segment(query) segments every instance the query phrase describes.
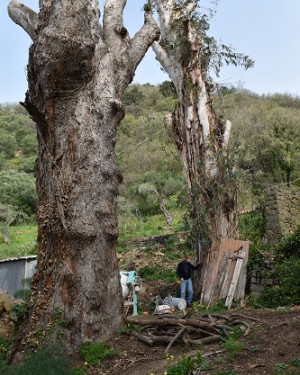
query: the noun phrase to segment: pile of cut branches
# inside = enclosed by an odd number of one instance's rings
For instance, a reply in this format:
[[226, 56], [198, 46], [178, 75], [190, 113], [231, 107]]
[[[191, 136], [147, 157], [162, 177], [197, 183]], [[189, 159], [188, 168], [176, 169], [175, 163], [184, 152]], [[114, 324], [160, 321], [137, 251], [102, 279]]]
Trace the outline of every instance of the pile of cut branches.
[[241, 320], [237, 320], [235, 316], [216, 314], [209, 314], [194, 318], [179, 318], [172, 316], [131, 316], [126, 318], [128, 322], [141, 327], [139, 332], [131, 330], [127, 332], [148, 345], [163, 344], [168, 344], [164, 352], [167, 353], [175, 342], [191, 345], [200, 344], [202, 345], [217, 342], [224, 338], [228, 337], [230, 332], [234, 331], [234, 327], [239, 326], [244, 330], [244, 335], [248, 334], [250, 330], [249, 324]]

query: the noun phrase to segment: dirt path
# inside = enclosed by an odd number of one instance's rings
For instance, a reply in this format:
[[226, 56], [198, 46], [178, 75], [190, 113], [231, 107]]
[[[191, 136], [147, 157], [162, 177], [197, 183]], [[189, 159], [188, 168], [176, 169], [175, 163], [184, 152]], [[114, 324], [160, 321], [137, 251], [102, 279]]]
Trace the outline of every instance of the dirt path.
[[164, 354], [165, 346], [149, 346], [140, 342], [136, 339], [128, 336], [121, 336], [109, 344], [118, 351], [118, 358], [103, 363], [100, 369], [90, 369], [88, 374], [93, 375], [151, 375], [163, 375], [169, 364], [175, 364], [182, 354], [186, 356], [192, 356], [199, 352], [205, 357], [207, 354], [222, 350], [220, 354], [213, 354], [207, 358], [208, 364], [200, 373], [207, 375], [260, 375], [264, 374], [271, 375], [300, 375], [300, 306], [291, 309], [263, 310], [239, 310], [238, 313], [245, 316], [244, 320], [251, 324], [251, 331], [248, 336], [242, 338], [243, 347], [236, 354], [218, 344], [202, 346], [198, 349], [173, 345], [168, 360]]

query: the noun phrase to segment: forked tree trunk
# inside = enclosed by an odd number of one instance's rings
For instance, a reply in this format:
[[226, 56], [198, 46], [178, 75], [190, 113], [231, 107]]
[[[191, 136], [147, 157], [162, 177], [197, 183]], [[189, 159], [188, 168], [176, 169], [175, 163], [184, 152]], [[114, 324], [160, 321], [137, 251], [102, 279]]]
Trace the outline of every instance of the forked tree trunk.
[[109, 338], [123, 323], [123, 306], [116, 253], [118, 230], [116, 211], [116, 200], [118, 193], [118, 184], [122, 177], [115, 159], [115, 139], [117, 126], [123, 117], [122, 94], [132, 79], [136, 68], [148, 48], [158, 36], [158, 29], [150, 13], [145, 13], [145, 25], [131, 40], [123, 24], [122, 15], [127, 0], [106, 0], [104, 7], [103, 28], [99, 22], [98, 1], [50, 0], [41, 0], [39, 15], [15, 1], [10, 2], [9, 11], [11, 18], [28, 32], [34, 41], [29, 53], [28, 76], [29, 87], [24, 104], [37, 126], [38, 142], [38, 155], [36, 167], [38, 199], [38, 266], [32, 285], [32, 292], [29, 303], [30, 309], [25, 322], [21, 327], [11, 353], [11, 360], [17, 360], [24, 349], [40, 345], [44, 339], [52, 341], [59, 335], [64, 339], [70, 352], [77, 350], [84, 341], [98, 341]]
[[188, 196], [193, 224], [193, 235], [197, 250], [202, 246], [202, 259], [206, 258], [208, 249], [214, 241], [236, 235], [235, 200], [235, 189], [227, 183], [227, 148], [231, 125], [229, 121], [219, 121], [214, 112], [209, 92], [209, 84], [207, 74], [207, 58], [204, 53], [203, 38], [200, 29], [193, 26], [191, 19], [191, 15], [197, 4], [193, 1], [187, 1], [184, 5], [178, 5], [176, 0], [156, 0], [161, 32], [160, 41], [153, 44], [156, 57], [170, 77], [175, 86], [178, 97], [178, 106], [174, 113], [166, 116], [166, 123], [172, 138], [179, 150], [188, 191]]

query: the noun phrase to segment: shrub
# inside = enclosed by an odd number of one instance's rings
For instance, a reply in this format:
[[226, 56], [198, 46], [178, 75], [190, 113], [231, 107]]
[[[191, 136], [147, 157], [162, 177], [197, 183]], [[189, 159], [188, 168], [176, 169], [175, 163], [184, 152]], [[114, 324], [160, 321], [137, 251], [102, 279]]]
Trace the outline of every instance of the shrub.
[[12, 171], [8, 172], [0, 172], [0, 203], [6, 205], [8, 204], [14, 206], [19, 211], [23, 212], [27, 215], [30, 216], [36, 212], [37, 196], [34, 176], [27, 174], [23, 172], [15, 172]]
[[255, 301], [256, 307], [269, 307], [271, 308], [279, 306], [285, 306], [293, 304], [300, 304], [300, 226], [298, 226], [293, 234], [282, 240], [280, 244], [275, 249], [275, 257], [274, 268], [272, 274], [274, 281], [274, 285], [270, 287], [266, 286], [263, 290], [261, 296]]
[[300, 224], [296, 229], [293, 234], [292, 234], [286, 238], [283, 239], [280, 244], [277, 245], [275, 249], [275, 262], [279, 263], [283, 260], [296, 256], [300, 258]]
[[64, 351], [64, 346], [60, 343], [58, 343], [42, 349], [36, 353], [35, 353], [26, 359], [25, 362], [19, 365], [5, 366], [0, 370], [0, 375], [30, 375], [34, 374], [39, 375], [73, 375], [73, 371], [71, 367], [71, 363], [69, 358], [65, 356]]
[[293, 304], [300, 305], [300, 258], [295, 257], [288, 260], [284, 261], [280, 264], [276, 264], [272, 275], [275, 281], [275, 285], [271, 287], [266, 287], [264, 288], [260, 297], [257, 301], [257, 305], [260, 307], [267, 307], [271, 308], [279, 306], [287, 306]]

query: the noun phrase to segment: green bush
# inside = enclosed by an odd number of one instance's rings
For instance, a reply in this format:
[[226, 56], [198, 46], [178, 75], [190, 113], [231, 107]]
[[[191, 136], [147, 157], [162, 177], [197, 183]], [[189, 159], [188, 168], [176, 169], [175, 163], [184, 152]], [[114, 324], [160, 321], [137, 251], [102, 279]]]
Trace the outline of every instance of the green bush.
[[267, 307], [271, 308], [279, 306], [286, 306], [294, 304], [300, 304], [300, 226], [298, 226], [293, 234], [282, 240], [280, 244], [275, 249], [275, 258], [274, 267], [271, 276], [274, 280], [274, 286], [266, 286], [263, 290], [261, 296], [252, 303], [257, 307]]
[[286, 238], [285, 238], [276, 246], [275, 251], [275, 262], [279, 263], [283, 260], [296, 256], [300, 258], [300, 224], [296, 229], [293, 234], [292, 234]]
[[248, 270], [252, 270], [257, 268], [263, 264], [264, 260], [262, 250], [266, 248], [266, 245], [262, 243], [263, 238], [265, 233], [265, 217], [263, 208], [260, 208], [255, 211], [244, 214], [239, 217], [239, 231], [241, 235], [243, 240], [249, 240], [250, 244], [248, 264]]
[[20, 211], [30, 216], [36, 213], [37, 199], [36, 187], [35, 182], [35, 177], [26, 173], [22, 172], [18, 172], [12, 171], [6, 172], [2, 171], [0, 174], [0, 203], [5, 205], [6, 203], [15, 207]]
[[271, 287], [265, 287], [262, 292], [261, 295], [256, 302], [256, 307], [264, 307], [273, 308], [279, 306], [286, 306], [294, 304], [299, 305], [300, 303], [300, 258], [295, 257], [288, 260], [284, 261], [280, 264], [276, 264], [272, 275], [275, 281], [275, 285]]
[[50, 346], [42, 349], [36, 353], [27, 358], [22, 364], [18, 365], [4, 366], [0, 371], [0, 375], [33, 375], [31, 374], [40, 375], [73, 375], [74, 373], [72, 369], [70, 360], [65, 354], [64, 348], [62, 344], [54, 344]]

